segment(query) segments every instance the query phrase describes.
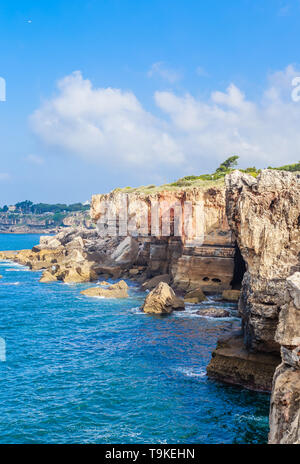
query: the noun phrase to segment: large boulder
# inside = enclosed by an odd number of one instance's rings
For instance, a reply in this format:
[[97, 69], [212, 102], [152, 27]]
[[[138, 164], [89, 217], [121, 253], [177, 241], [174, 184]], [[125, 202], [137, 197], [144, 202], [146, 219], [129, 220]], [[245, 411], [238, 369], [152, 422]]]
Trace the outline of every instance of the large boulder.
[[[95, 297], [114, 298], [127, 298], [128, 296], [128, 286], [125, 281], [122, 280], [114, 284], [111, 285], [106, 288], [100, 287], [92, 287], [85, 290], [80, 293], [87, 296]], [[99, 284], [103, 286], [103, 283]]]
[[64, 251], [62, 247], [54, 249], [43, 249], [39, 251], [29, 250], [22, 250], [17, 253], [13, 259], [20, 264], [25, 265], [29, 267], [33, 270], [37, 270], [46, 269], [50, 267], [55, 263], [62, 262], [65, 258]]
[[176, 296], [172, 288], [168, 284], [164, 282], [160, 282], [147, 296], [144, 303], [142, 308], [145, 313], [154, 313], [159, 314], [170, 313], [174, 310], [184, 310], [184, 300]]
[[147, 290], [151, 290], [157, 286], [160, 282], [164, 282], [168, 284], [170, 283], [170, 275], [168, 274], [162, 274], [164, 275], [159, 275], [152, 278], [143, 283], [141, 287], [143, 291]]
[[47, 270], [45, 270], [42, 275], [39, 281], [42, 283], [45, 283], [56, 282], [57, 280], [56, 276], [49, 271]]
[[54, 249], [60, 246], [61, 246], [61, 242], [56, 237], [50, 236], [41, 236], [40, 239], [39, 249]]
[[224, 290], [222, 294], [222, 298], [227, 301], [232, 302], [238, 302], [240, 295], [240, 290]]
[[56, 265], [54, 264], [43, 272], [40, 282], [44, 283], [51, 282], [58, 280], [67, 283], [78, 283], [89, 282], [94, 281], [98, 279], [98, 275], [94, 268], [94, 263], [88, 261], [79, 264], [66, 262]]
[[201, 288], [197, 288], [193, 290], [186, 293], [184, 297], [184, 301], [188, 303], [196, 303], [196, 304], [206, 300], [206, 297]]
[[97, 280], [98, 276], [97, 272], [93, 268], [93, 263], [85, 262], [83, 264], [71, 266], [70, 267], [62, 268], [58, 273], [59, 280], [62, 280], [67, 283], [73, 283], [88, 282], [92, 281]]

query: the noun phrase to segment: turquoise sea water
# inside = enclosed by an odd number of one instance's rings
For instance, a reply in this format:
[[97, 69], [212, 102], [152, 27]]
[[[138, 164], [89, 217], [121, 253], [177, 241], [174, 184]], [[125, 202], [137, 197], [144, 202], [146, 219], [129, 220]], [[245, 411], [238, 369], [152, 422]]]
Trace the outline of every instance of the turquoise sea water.
[[[225, 386], [206, 378], [205, 369], [218, 336], [238, 325], [233, 305], [228, 304], [233, 316], [229, 319], [216, 320], [197, 316], [194, 312], [200, 308], [191, 305], [186, 312], [178, 312], [166, 317], [146, 315], [138, 310], [145, 296], [135, 284], [130, 283], [130, 298], [123, 300], [109, 300], [85, 297], [79, 292], [92, 284], [79, 284], [69, 285], [61, 283], [39, 284], [40, 272], [32, 272], [17, 264], [1, 261], [0, 268], [0, 335], [6, 341], [6, 362], [0, 362], [0, 443], [237, 443], [263, 443], [267, 441], [269, 395], [249, 392], [235, 387]], [[0, 237], [0, 250], [31, 248], [40, 238], [35, 235], [2, 235]], [[211, 300], [206, 305], [218, 304]]]

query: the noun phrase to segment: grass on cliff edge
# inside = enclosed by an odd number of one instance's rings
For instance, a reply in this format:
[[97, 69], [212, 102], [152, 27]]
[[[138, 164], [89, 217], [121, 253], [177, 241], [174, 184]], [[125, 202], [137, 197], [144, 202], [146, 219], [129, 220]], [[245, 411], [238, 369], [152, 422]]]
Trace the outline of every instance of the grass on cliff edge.
[[193, 180], [188, 180], [180, 179], [173, 183], [160, 185], [160, 186], [153, 185], [141, 186], [135, 188], [133, 187], [117, 188], [112, 191], [116, 192], [131, 193], [135, 193], [153, 194], [162, 191], [170, 191], [179, 190], [183, 188], [187, 189], [188, 188], [201, 188], [205, 189], [209, 187], [222, 187], [224, 184], [224, 176], [223, 178], [215, 181], [211, 180], [203, 180], [199, 179]]
[[[183, 188], [187, 189], [192, 188], [201, 188], [205, 189], [211, 187], [222, 187], [224, 184], [225, 175], [236, 169], [237, 163], [239, 156], [235, 155], [228, 158], [218, 167], [214, 173], [210, 174], [198, 175], [200, 176], [192, 175], [183, 177], [172, 183], [160, 185], [161, 186], [152, 185], [136, 187], [117, 188], [113, 190], [114, 192], [135, 193], [153, 194], [162, 191], [170, 191], [179, 190]], [[268, 169], [287, 171], [295, 173], [295, 174], [300, 172], [300, 161], [297, 163], [274, 168], [269, 166]], [[248, 174], [256, 178], [262, 170], [255, 167], [250, 167], [245, 169], [239, 169], [240, 171]]]

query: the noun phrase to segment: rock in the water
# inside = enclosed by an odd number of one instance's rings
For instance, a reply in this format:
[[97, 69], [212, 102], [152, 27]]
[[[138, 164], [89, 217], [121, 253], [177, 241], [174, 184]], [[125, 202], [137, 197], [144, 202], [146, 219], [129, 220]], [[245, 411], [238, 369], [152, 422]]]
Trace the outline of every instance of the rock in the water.
[[97, 274], [89, 264], [90, 263], [84, 263], [83, 265], [74, 267], [68, 268], [63, 273], [63, 278], [62, 280], [67, 283], [72, 283], [89, 282], [95, 280], [97, 280], [98, 276]]
[[280, 362], [280, 358], [278, 355], [266, 353], [249, 353], [245, 348], [243, 341], [243, 337], [239, 334], [234, 333], [220, 338], [218, 341], [217, 348], [213, 351], [211, 360], [207, 368], [207, 373], [209, 377], [227, 383], [242, 386], [252, 390], [270, 392], [272, 387], [272, 381], [275, 370]]
[[224, 290], [222, 294], [223, 301], [224, 300], [231, 302], [238, 302], [240, 295], [240, 290]]
[[209, 308], [205, 308], [201, 310], [197, 311], [197, 314], [203, 316], [217, 318], [229, 317], [230, 315], [229, 311], [226, 310], [221, 308], [215, 308], [211, 307]]
[[184, 297], [184, 301], [190, 303], [199, 303], [206, 300], [206, 297], [201, 288], [197, 288], [193, 290], [186, 293]]
[[196, 304], [200, 303], [199, 302], [198, 298], [194, 297], [190, 298], [186, 298], [185, 296], [184, 301], [185, 303]]
[[45, 270], [42, 275], [39, 281], [42, 283], [45, 283], [56, 282], [57, 280], [56, 276], [49, 271], [47, 270]]
[[139, 274], [140, 272], [141, 271], [137, 268], [133, 268], [129, 270], [129, 275], [131, 276], [135, 276]]
[[14, 260], [18, 252], [16, 251], [1, 251], [0, 254], [0, 260], [10, 260], [10, 259]]
[[97, 287], [92, 287], [81, 292], [81, 294], [88, 296], [96, 297], [113, 298], [127, 298], [128, 296], [128, 286], [125, 281], [121, 280], [121, 281], [111, 285], [107, 288]]
[[164, 275], [159, 275], [152, 278], [143, 283], [141, 287], [142, 287], [143, 290], [151, 290], [157, 286], [160, 282], [164, 282], [168, 284], [170, 283], [170, 278], [169, 274], [162, 274]]
[[172, 288], [166, 283], [160, 282], [147, 296], [144, 303], [142, 308], [144, 312], [149, 313], [155, 313], [159, 314], [170, 313], [174, 310], [184, 310], [184, 300], [176, 296]]

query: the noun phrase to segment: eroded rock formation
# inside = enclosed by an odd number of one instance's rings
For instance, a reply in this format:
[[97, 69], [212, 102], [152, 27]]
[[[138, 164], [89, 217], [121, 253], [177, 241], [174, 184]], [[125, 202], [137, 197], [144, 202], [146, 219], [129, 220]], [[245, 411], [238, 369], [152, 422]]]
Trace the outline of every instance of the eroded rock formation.
[[300, 382], [299, 355], [300, 336], [299, 285], [300, 254], [300, 177], [291, 173], [269, 170], [265, 170], [255, 179], [236, 170], [226, 178], [226, 205], [229, 224], [237, 240], [239, 248], [247, 265], [247, 271], [244, 276], [241, 295], [239, 302], [239, 310], [242, 320], [242, 338], [235, 336], [219, 343], [208, 369], [209, 374], [226, 381], [260, 389], [270, 385], [271, 381], [264, 376], [261, 385], [261, 359], [266, 364], [266, 371], [271, 375], [274, 368], [274, 360], [281, 350], [282, 364], [277, 368], [273, 383], [270, 420], [270, 443], [296, 443], [300, 441], [299, 412]]
[[148, 294], [142, 307], [142, 308], [145, 313], [168, 314], [175, 310], [184, 310], [184, 300], [176, 296], [172, 288], [168, 284], [161, 282]]
[[80, 227], [67, 229], [52, 237], [42, 237], [39, 245], [30, 250], [22, 250], [13, 259], [35, 270], [44, 270], [41, 282], [45, 283], [60, 280], [66, 282], [85, 282], [95, 280], [100, 276], [107, 278], [133, 278], [142, 283], [148, 281], [149, 290], [158, 284], [161, 280], [168, 283], [179, 292], [184, 293], [199, 289], [206, 292], [220, 292], [231, 287], [234, 276], [236, 250], [228, 224], [225, 211], [225, 186], [216, 187], [177, 189], [158, 191], [154, 193], [114, 191], [109, 194], [93, 196], [91, 207], [91, 217], [98, 229], [89, 230]]
[[125, 281], [122, 280], [114, 284], [103, 285], [105, 284], [103, 283], [102, 282], [102, 286], [92, 287], [85, 290], [80, 293], [87, 296], [95, 297], [112, 298], [127, 298], [128, 296], [128, 286]]
[[[277, 367], [273, 382], [270, 418], [270, 443], [300, 443], [299, 433], [300, 369], [299, 363], [300, 339], [300, 286], [299, 282], [300, 260], [299, 232], [300, 220], [300, 178], [290, 173], [265, 170], [257, 179], [237, 171], [226, 177], [226, 187], [178, 189], [150, 193], [136, 192], [126, 193], [118, 191], [92, 197], [91, 219], [98, 224], [98, 231], [79, 228], [66, 230], [53, 237], [42, 237], [39, 245], [30, 250], [0, 253], [0, 259], [12, 259], [35, 270], [44, 270], [41, 282], [88, 282], [100, 278], [135, 278], [141, 283], [146, 282], [143, 288], [151, 290], [144, 304], [144, 312], [165, 313], [184, 308], [184, 301], [176, 296], [171, 286], [184, 294], [187, 302], [199, 303], [204, 297], [203, 292], [222, 292], [231, 301], [238, 299], [238, 290], [233, 290], [244, 272], [244, 262], [247, 266], [239, 301], [239, 310], [242, 320], [242, 332], [219, 340], [208, 369], [209, 375], [220, 380], [258, 390], [271, 391], [273, 373]], [[84, 294], [107, 297], [110, 288], [95, 287]]]
[[128, 234], [127, 240], [133, 239], [139, 245], [126, 254], [134, 257], [135, 263], [146, 266], [146, 277], [150, 278], [160, 275], [169, 274], [173, 287], [183, 291], [191, 290], [200, 286], [205, 291], [215, 292], [231, 288], [231, 282], [233, 278], [235, 249], [225, 212], [225, 188], [220, 186], [215, 188], [194, 188], [183, 190], [162, 191], [153, 193], [134, 192], [127, 194], [122, 191], [114, 191], [108, 194], [93, 196], [91, 204], [91, 217], [97, 223], [101, 234], [105, 236], [112, 234]]

